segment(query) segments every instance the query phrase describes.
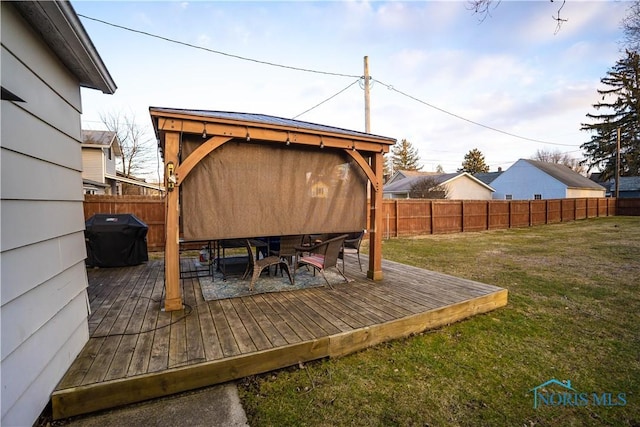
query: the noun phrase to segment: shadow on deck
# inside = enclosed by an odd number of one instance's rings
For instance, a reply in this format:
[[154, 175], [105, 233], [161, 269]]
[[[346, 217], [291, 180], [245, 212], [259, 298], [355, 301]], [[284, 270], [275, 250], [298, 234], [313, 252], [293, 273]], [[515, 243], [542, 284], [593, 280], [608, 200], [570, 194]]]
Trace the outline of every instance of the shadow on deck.
[[90, 339], [52, 394], [53, 418], [60, 419], [208, 386], [321, 358], [343, 356], [382, 342], [404, 337], [507, 305], [507, 290], [501, 288], [388, 261], [383, 261], [384, 280], [375, 282], [368, 279], [351, 257], [347, 257], [347, 276], [354, 281], [329, 288], [321, 287], [284, 292], [259, 294], [207, 302], [203, 298], [198, 278], [181, 280], [186, 309], [169, 313], [161, 311], [164, 285], [164, 261], [152, 261], [136, 267], [88, 270], [91, 313], [89, 319]]

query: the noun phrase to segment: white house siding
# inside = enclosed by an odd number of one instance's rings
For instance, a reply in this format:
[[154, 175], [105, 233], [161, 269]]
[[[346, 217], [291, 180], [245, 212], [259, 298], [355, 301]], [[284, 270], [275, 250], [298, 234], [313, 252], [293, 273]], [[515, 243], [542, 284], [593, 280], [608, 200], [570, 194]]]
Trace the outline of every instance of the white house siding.
[[0, 156], [2, 185], [0, 233], [1, 293], [0, 297], [1, 347], [1, 426], [31, 426], [48, 401], [52, 391], [88, 339], [86, 278], [83, 227], [80, 133], [80, 91], [78, 81], [61, 63], [14, 9], [12, 5], [1, 2], [1, 68], [2, 86], [23, 99], [24, 103], [2, 102], [2, 119]]
[[459, 200], [488, 200], [492, 199], [492, 192], [488, 189], [477, 183], [465, 176], [461, 176], [450, 181], [446, 186], [448, 190], [447, 197], [448, 199]]
[[91, 180], [96, 182], [105, 183], [104, 165], [103, 152], [102, 148], [92, 148], [82, 147], [82, 163], [83, 167], [82, 176], [85, 179]]
[[567, 198], [600, 198], [605, 197], [605, 189], [600, 190], [596, 189], [588, 189], [572, 188], [568, 188], [567, 191]]
[[491, 186], [496, 190], [493, 196], [494, 199], [505, 199], [506, 194], [511, 194], [513, 200], [529, 200], [534, 199], [534, 195], [540, 194], [543, 199], [554, 199], [567, 197], [566, 190], [566, 185], [552, 177], [530, 164], [522, 160], [520, 160], [491, 182]]

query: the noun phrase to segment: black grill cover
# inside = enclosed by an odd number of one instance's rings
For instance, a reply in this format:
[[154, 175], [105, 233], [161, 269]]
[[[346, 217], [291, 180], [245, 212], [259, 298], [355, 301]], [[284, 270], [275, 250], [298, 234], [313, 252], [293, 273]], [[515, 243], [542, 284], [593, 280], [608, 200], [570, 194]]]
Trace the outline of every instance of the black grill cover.
[[146, 235], [148, 231], [148, 226], [133, 214], [95, 214], [85, 222], [85, 236], [87, 251], [87, 262], [88, 266], [105, 267], [115, 267], [137, 265], [148, 260]]

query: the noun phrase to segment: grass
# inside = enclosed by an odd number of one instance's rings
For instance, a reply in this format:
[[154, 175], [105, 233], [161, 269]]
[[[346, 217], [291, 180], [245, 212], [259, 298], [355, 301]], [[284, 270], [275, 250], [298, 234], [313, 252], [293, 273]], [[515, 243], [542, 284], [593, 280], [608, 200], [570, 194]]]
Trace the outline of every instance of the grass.
[[[346, 425], [369, 426], [527, 426], [552, 425], [574, 426], [593, 425], [640, 426], [640, 217], [611, 217], [520, 229], [384, 240], [383, 248], [384, 258], [503, 287], [509, 289], [509, 303], [505, 308], [402, 340], [387, 343], [343, 358], [322, 360], [301, 366], [245, 379], [238, 389], [251, 426], [329, 426]], [[542, 406], [534, 410], [532, 389], [552, 378], [568, 380], [578, 392], [612, 393], [616, 404], [618, 393], [624, 393], [625, 406]]]

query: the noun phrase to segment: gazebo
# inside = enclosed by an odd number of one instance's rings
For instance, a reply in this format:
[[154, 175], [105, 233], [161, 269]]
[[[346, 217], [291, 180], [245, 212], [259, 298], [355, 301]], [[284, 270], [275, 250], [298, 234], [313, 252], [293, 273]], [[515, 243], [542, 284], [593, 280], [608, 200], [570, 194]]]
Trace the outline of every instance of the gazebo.
[[180, 288], [179, 241], [208, 241], [265, 236], [351, 232], [368, 228], [370, 243], [368, 278], [382, 280], [382, 244], [383, 156], [397, 140], [391, 138], [306, 122], [257, 114], [150, 107], [150, 113], [164, 161], [166, 193], [165, 295], [164, 310], [170, 311], [183, 309], [183, 301]]

